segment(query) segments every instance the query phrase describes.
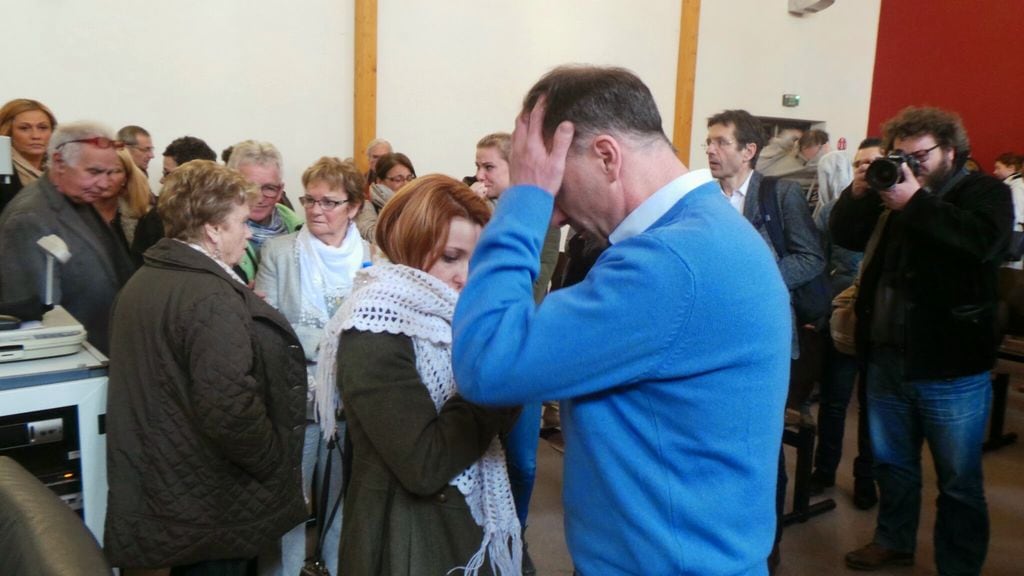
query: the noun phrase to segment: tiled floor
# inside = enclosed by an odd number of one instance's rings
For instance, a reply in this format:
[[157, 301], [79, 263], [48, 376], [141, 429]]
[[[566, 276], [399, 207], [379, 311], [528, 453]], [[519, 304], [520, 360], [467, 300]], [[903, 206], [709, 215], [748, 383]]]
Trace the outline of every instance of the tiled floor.
[[[845, 553], [867, 543], [871, 538], [877, 508], [869, 511], [858, 511], [852, 504], [852, 456], [855, 452], [856, 405], [854, 401], [847, 422], [844, 457], [835, 487], [825, 493], [838, 503], [835, 510], [788, 528], [783, 537], [780, 576], [808, 576], [861, 573], [847, 569], [843, 563]], [[991, 518], [991, 539], [988, 557], [983, 574], [987, 576], [1016, 576], [1024, 574], [1024, 393], [1016, 391], [1014, 385], [1011, 389], [1005, 430], [1021, 433], [1023, 440], [985, 455], [986, 492]], [[540, 576], [572, 574], [572, 565], [564, 540], [560, 492], [562, 456], [542, 439], [538, 454], [538, 475], [532, 502], [527, 539]], [[929, 454], [925, 449], [923, 459], [925, 484], [922, 515], [918, 538], [917, 562], [914, 567], [875, 572], [882, 576], [922, 576], [935, 574], [931, 536], [934, 523], [935, 477]], [[791, 449], [787, 453], [791, 479], [795, 454]]]

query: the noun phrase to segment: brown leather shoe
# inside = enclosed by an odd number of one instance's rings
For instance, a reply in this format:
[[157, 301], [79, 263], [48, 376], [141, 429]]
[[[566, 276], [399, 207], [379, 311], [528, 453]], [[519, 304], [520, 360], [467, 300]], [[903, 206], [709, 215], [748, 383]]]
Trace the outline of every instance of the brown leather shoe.
[[847, 554], [845, 558], [846, 565], [851, 569], [867, 571], [873, 571], [892, 566], [910, 566], [914, 564], [914, 554], [910, 552], [902, 552], [886, 548], [876, 543], [871, 543], [863, 547]]

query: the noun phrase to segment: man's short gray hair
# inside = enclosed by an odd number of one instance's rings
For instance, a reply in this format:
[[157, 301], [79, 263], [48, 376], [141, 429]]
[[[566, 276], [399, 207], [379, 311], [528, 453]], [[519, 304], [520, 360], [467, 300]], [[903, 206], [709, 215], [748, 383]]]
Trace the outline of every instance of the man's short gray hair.
[[48, 145], [48, 156], [52, 159], [59, 153], [64, 163], [71, 165], [77, 165], [78, 158], [83, 144], [75, 141], [93, 138], [105, 138], [114, 141], [114, 135], [113, 131], [101, 123], [90, 121], [78, 121], [59, 125], [52, 135]]
[[275, 166], [283, 177], [283, 159], [277, 148], [269, 142], [252, 140], [246, 140], [234, 145], [227, 166], [232, 169], [238, 170], [242, 165], [251, 164], [262, 166]]
[[392, 144], [388, 140], [380, 138], [376, 138], [371, 141], [367, 146], [366, 151], [367, 156], [369, 157], [371, 151], [376, 147], [380, 145], [385, 145], [388, 149], [388, 153], [393, 153], [393, 149]]
[[118, 130], [116, 137], [127, 145], [136, 145], [138, 142], [138, 138], [140, 135], [150, 137], [150, 135], [148, 131], [141, 127], [136, 125], [127, 125]]

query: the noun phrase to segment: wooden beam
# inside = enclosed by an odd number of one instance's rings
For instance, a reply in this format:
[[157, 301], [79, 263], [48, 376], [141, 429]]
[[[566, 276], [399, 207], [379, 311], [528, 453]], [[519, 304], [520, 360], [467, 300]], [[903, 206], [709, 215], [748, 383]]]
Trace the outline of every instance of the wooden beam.
[[377, 101], [377, 34], [378, 30], [377, 17], [377, 0], [355, 0], [354, 61], [354, 86], [353, 157], [362, 171], [366, 171], [369, 165], [364, 151], [369, 142], [376, 137]]
[[695, 85], [701, 0], [682, 0], [678, 59], [673, 141], [679, 157], [685, 164], [690, 164], [691, 137], [693, 122], [694, 90]]

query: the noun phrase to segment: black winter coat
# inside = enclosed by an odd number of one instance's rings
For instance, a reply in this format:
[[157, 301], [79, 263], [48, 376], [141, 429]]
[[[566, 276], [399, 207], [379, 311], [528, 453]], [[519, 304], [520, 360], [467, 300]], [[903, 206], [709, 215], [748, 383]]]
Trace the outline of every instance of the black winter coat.
[[156, 568], [189, 564], [203, 560], [253, 557], [306, 518], [300, 471], [307, 389], [304, 353], [287, 320], [246, 287], [229, 277], [213, 260], [181, 242], [164, 238], [146, 253], [146, 263], [125, 286], [114, 306], [107, 413], [109, 497], [105, 532], [105, 551], [114, 566]]
[[[996, 323], [997, 301], [997, 275], [1007, 249], [1012, 223], [1012, 203], [1009, 188], [997, 179], [981, 174], [964, 174], [944, 193], [936, 194], [923, 189], [916, 192], [902, 210], [891, 212], [876, 251], [862, 275], [856, 304], [858, 353], [863, 359], [870, 349], [869, 337], [876, 291], [884, 266], [894, 267], [904, 294], [905, 339], [902, 347], [906, 379], [935, 379], [960, 377], [987, 371], [994, 364], [998, 338]], [[848, 188], [834, 206], [830, 220], [830, 229], [834, 243], [853, 251], [863, 251], [883, 209], [878, 193], [870, 190], [861, 199], [854, 199]]]

